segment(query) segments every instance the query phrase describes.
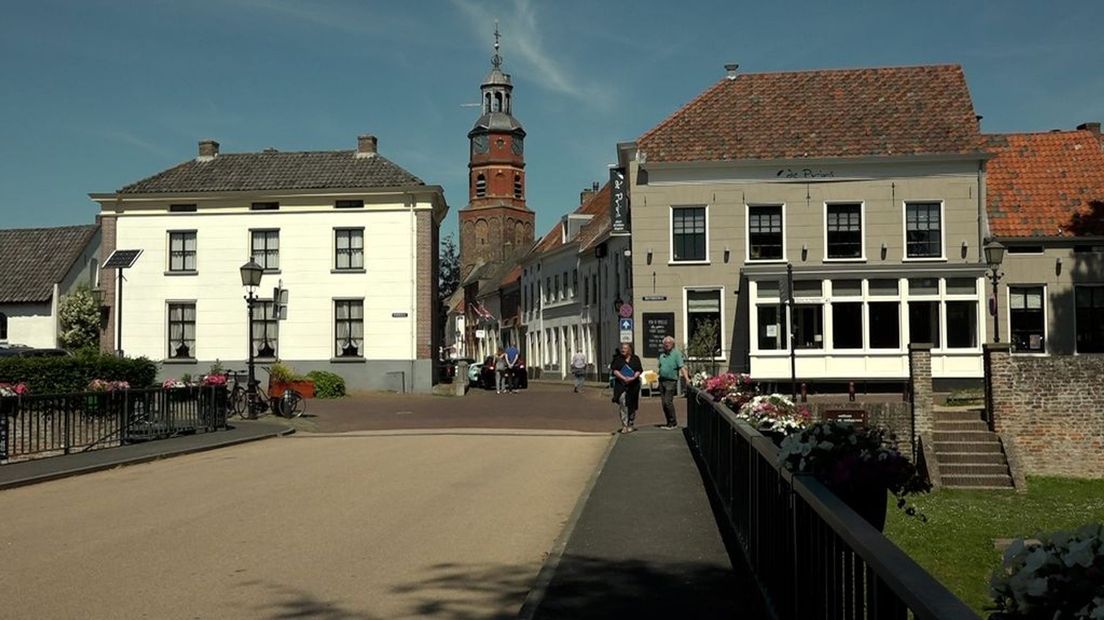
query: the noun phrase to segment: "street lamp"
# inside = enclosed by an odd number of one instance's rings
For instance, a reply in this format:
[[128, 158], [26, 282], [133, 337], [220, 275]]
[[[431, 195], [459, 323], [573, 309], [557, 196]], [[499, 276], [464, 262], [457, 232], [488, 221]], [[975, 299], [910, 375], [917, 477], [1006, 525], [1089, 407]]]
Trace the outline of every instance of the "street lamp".
[[993, 302], [991, 308], [992, 313], [994, 317], [994, 342], [999, 344], [1000, 340], [998, 287], [1001, 278], [1004, 274], [1000, 270], [1000, 266], [1002, 262], [1005, 251], [1005, 247], [997, 241], [991, 240], [984, 247], [984, 253], [986, 262], [989, 268], [988, 276], [992, 284], [992, 288]]
[[248, 414], [251, 419], [255, 414], [254, 404], [257, 382], [255, 378], [255, 364], [252, 340], [252, 324], [254, 312], [254, 305], [257, 298], [254, 290], [260, 283], [264, 269], [251, 258], [240, 270], [242, 285], [248, 289], [245, 298], [247, 302], [247, 313], [248, 317], [247, 326], [248, 370]]

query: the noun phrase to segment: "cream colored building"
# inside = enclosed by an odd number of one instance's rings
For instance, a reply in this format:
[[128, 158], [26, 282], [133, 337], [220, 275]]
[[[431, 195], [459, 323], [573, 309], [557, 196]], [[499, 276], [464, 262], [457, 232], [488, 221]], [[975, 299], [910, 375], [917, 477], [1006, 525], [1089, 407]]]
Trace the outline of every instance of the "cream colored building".
[[[302, 373], [321, 368], [344, 376], [350, 389], [429, 390], [435, 380], [438, 330], [436, 304], [438, 229], [447, 209], [441, 188], [428, 185], [377, 153], [375, 137], [361, 136], [356, 151], [219, 154], [217, 142], [201, 142], [198, 158], [108, 194], [91, 195], [101, 206], [105, 259], [114, 249], [141, 249], [142, 255], [124, 274], [121, 312], [115, 312], [119, 288], [111, 269], [103, 277], [112, 311], [103, 346], [161, 361], [164, 375], [203, 374], [216, 359], [229, 368], [243, 368], [251, 346], [262, 365], [280, 359]], [[251, 258], [265, 269], [252, 319], [248, 315], [238, 269]], [[289, 291], [285, 317], [273, 299], [277, 285]]]
[[[619, 147], [620, 163], [628, 170], [631, 190], [633, 285], [637, 300], [634, 339], [640, 343], [651, 316], [674, 315], [673, 336], [684, 347], [704, 320], [719, 321], [718, 357], [721, 366], [750, 373], [758, 380], [789, 383], [791, 372], [788, 332], [794, 336], [797, 381], [815, 384], [906, 381], [909, 343], [933, 343], [932, 376], [945, 383], [966, 382], [982, 377], [981, 345], [985, 342], [982, 242], [984, 219], [985, 165], [975, 114], [961, 69], [957, 65], [739, 75], [732, 67], [726, 77], [634, 143]], [[787, 309], [787, 268], [792, 266], [794, 310]]]

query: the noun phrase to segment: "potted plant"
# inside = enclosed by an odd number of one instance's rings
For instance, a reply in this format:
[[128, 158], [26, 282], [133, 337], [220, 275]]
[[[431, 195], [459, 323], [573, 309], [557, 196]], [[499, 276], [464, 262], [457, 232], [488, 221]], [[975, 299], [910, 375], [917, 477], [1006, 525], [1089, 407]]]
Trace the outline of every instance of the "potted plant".
[[306, 377], [296, 373], [292, 367], [282, 362], [275, 362], [269, 370], [270, 380], [269, 393], [270, 397], [277, 398], [283, 395], [286, 390], [293, 389], [305, 398], [313, 398], [315, 393], [315, 385], [313, 381]]
[[1029, 543], [1022, 539], [1013, 542], [1004, 553], [1003, 566], [995, 571], [990, 582], [994, 608], [990, 620], [1077, 619], [1104, 619], [1104, 525], [1097, 523], [1084, 526], [1073, 532], [1063, 531], [1037, 536], [1038, 542]]
[[773, 438], [778, 444], [785, 436], [805, 428], [811, 423], [811, 415], [809, 410], [805, 405], [798, 406], [791, 399], [779, 394], [764, 395], [754, 396], [740, 407], [737, 412], [737, 417], [746, 421], [762, 433]]
[[702, 379], [702, 389], [712, 397], [714, 401], [721, 402], [733, 410], [738, 410], [756, 395], [757, 390], [750, 375], [738, 373], [726, 372], [712, 377], [707, 376]]
[[17, 412], [18, 398], [29, 394], [29, 390], [25, 383], [0, 383], [0, 415], [13, 415]]
[[844, 422], [828, 421], [813, 424], [786, 437], [781, 443], [779, 459], [783, 466], [795, 473], [811, 474], [825, 484], [841, 499], [879, 531], [885, 527], [887, 491], [897, 497], [897, 506], [911, 516], [918, 515], [917, 510], [905, 499], [909, 495], [927, 492], [932, 487], [917, 468], [888, 441], [884, 430]]

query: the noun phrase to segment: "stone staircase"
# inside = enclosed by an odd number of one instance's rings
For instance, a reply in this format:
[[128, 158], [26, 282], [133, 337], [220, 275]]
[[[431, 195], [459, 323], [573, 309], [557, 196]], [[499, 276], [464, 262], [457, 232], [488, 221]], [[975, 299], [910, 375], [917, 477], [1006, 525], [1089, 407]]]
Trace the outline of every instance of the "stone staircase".
[[941, 484], [948, 488], [991, 489], [1013, 489], [1014, 485], [1005, 453], [999, 437], [988, 429], [978, 410], [936, 406], [933, 411], [934, 417], [934, 446], [938, 463]]

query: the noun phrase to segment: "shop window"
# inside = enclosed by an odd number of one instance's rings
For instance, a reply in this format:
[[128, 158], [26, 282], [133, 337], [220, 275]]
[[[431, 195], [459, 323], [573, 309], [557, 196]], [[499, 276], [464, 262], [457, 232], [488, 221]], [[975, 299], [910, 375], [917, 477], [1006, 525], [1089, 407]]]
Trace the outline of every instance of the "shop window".
[[946, 309], [947, 348], [977, 348], [978, 342], [977, 301], [947, 301]]
[[1042, 286], [1030, 287], [1014, 287], [1009, 288], [1009, 321], [1012, 347], [1014, 352], [1031, 353], [1045, 353], [1045, 323], [1044, 302], [1045, 290]]
[[862, 284], [861, 280], [832, 280], [832, 293], [833, 297], [861, 297], [862, 293]]
[[868, 287], [870, 296], [894, 296], [898, 295], [898, 281], [890, 279], [873, 279], [868, 281]]
[[833, 303], [832, 308], [832, 314], [833, 340], [832, 345], [834, 349], [862, 349], [863, 343], [862, 302], [849, 302], [847, 303]]
[[933, 301], [912, 301], [908, 303], [910, 342], [919, 344], [924, 343], [932, 344], [936, 348], [940, 347], [940, 329], [939, 302]]
[[783, 208], [780, 204], [775, 206], [748, 206], [748, 236], [749, 260], [781, 260], [783, 256], [783, 243], [784, 239], [783, 224]]
[[719, 354], [722, 349], [721, 326], [721, 290], [695, 291], [687, 291], [687, 312], [688, 345], [703, 344], [698, 342], [701, 337], [698, 332], [711, 326], [715, 332], [711, 350]]
[[799, 349], [823, 349], [823, 306], [819, 304], [798, 304], [794, 306], [795, 322], [795, 347]]
[[909, 295], [913, 296], [928, 295], [939, 295], [939, 280], [936, 278], [912, 278], [908, 280], [908, 287]]
[[1076, 286], [1075, 290], [1076, 316], [1076, 350], [1080, 353], [1104, 353], [1104, 287], [1098, 286]]
[[968, 295], [973, 296], [977, 294], [977, 280], [973, 278], [950, 278], [946, 280], [946, 293], [949, 295]]
[[869, 348], [874, 349], [900, 349], [900, 339], [899, 302], [872, 302], [868, 304], [869, 324]]
[[826, 208], [826, 254], [828, 259], [859, 259], [863, 255], [862, 206], [856, 202], [849, 204], [829, 204]]
[[758, 349], [763, 350], [781, 350], [787, 347], [785, 338], [784, 325], [781, 318], [780, 306], [765, 306], [757, 306], [758, 336]]

